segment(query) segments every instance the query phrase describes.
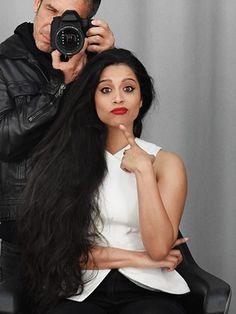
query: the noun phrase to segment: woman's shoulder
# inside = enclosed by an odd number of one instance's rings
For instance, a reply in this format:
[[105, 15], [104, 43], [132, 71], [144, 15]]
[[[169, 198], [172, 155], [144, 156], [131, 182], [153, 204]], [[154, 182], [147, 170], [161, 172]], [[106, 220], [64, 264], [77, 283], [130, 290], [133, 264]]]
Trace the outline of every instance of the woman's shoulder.
[[167, 151], [162, 149], [156, 156], [154, 164], [154, 168], [156, 169], [156, 173], [160, 176], [175, 176], [177, 177], [186, 176], [186, 171], [184, 163], [181, 157], [175, 153]]
[[148, 153], [150, 154], [157, 155], [162, 148], [159, 146], [155, 144], [139, 138], [135, 138], [136, 143], [144, 150]]
[[172, 175], [176, 176], [180, 175], [181, 176], [186, 176], [186, 172], [184, 163], [180, 156], [175, 153], [165, 150], [162, 147], [155, 144], [139, 138], [134, 139], [138, 145], [144, 150], [150, 154], [156, 155], [155, 156], [154, 167], [156, 171], [156, 173], [160, 176], [172, 176]]

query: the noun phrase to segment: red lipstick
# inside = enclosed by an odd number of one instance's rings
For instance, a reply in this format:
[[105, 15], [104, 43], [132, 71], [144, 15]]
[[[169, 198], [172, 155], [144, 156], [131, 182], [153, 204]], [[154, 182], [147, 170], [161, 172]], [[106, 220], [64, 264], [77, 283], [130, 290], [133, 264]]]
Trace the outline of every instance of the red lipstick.
[[128, 109], [124, 107], [120, 107], [118, 108], [114, 108], [111, 112], [116, 115], [122, 115], [127, 113]]

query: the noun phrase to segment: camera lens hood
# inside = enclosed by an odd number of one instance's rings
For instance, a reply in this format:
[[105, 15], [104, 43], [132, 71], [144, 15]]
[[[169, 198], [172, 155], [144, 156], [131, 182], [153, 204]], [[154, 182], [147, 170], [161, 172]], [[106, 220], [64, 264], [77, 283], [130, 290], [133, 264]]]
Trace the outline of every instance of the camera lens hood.
[[61, 28], [57, 29], [57, 31], [55, 35], [55, 45], [56, 49], [62, 53], [63, 55], [67, 55], [67, 56], [76, 54], [77, 53], [81, 50], [84, 44], [84, 34], [81, 28], [73, 26], [74, 25], [63, 25]]

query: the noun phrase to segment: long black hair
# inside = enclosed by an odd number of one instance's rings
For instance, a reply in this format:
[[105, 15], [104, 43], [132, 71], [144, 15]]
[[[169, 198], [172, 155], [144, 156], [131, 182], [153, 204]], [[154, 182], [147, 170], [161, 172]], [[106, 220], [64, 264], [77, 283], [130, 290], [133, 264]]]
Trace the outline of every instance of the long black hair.
[[113, 48], [97, 55], [90, 60], [76, 81], [72, 83], [61, 100], [61, 106], [58, 115], [44, 138], [36, 148], [32, 161], [32, 168], [25, 190], [25, 204], [19, 218], [19, 237], [22, 248], [26, 280], [30, 294], [38, 306], [47, 306], [56, 302], [60, 299], [82, 292], [84, 284], [82, 276], [82, 269], [88, 259], [88, 254], [101, 235], [96, 227], [100, 216], [98, 204], [99, 190], [107, 171], [105, 152], [107, 133], [107, 127], [98, 119], [94, 101], [95, 93], [102, 71], [109, 65], [122, 63], [128, 65], [135, 73], [140, 85], [142, 100], [142, 106], [138, 116], [134, 123], [134, 136], [140, 136], [142, 128], [142, 119], [150, 107], [154, 96], [154, 92], [152, 80], [143, 65], [131, 52], [124, 49]]

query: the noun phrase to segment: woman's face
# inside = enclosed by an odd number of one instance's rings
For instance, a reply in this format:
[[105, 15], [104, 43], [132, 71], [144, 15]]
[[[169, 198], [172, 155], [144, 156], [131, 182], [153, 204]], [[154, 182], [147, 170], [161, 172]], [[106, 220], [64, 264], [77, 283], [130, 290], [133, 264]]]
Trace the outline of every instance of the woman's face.
[[106, 67], [101, 74], [98, 86], [97, 86], [95, 94], [95, 103], [96, 109], [99, 119], [109, 127], [117, 127], [121, 124], [123, 124], [130, 130], [132, 130], [134, 121], [137, 117], [142, 103], [140, 87], [139, 83], [135, 74], [132, 69], [128, 66], [124, 64], [117, 64], [115, 65], [111, 65]]

